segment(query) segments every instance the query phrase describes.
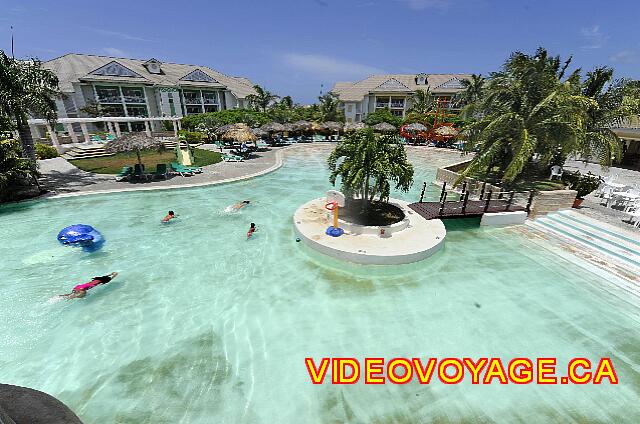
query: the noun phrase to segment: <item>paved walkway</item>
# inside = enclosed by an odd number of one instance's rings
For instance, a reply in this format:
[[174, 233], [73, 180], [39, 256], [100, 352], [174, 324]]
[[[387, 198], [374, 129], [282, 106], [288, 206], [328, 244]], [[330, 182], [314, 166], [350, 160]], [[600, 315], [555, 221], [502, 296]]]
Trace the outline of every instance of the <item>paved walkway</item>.
[[[624, 229], [640, 232], [640, 229], [636, 229], [633, 225], [628, 223], [629, 216], [620, 210], [609, 208], [600, 204], [601, 199], [590, 193], [585, 199], [582, 205], [576, 211], [590, 217]], [[589, 163], [585, 163], [581, 161], [567, 160], [564, 169], [572, 171], [577, 170], [583, 173], [590, 172], [595, 175], [606, 177], [617, 175], [617, 182], [631, 186], [636, 185], [640, 185], [640, 172], [623, 168], [611, 167], [607, 169], [602, 168], [599, 164]]]
[[[116, 181], [114, 175], [96, 174], [80, 170], [64, 159], [58, 158], [39, 161], [40, 171], [42, 173], [41, 184], [51, 192], [51, 196], [62, 197], [85, 194], [141, 190], [167, 189], [185, 187], [191, 187], [224, 183], [249, 178], [267, 173], [280, 167], [283, 147], [279, 147], [256, 153], [254, 158], [240, 162], [223, 162], [203, 167], [203, 173], [187, 177], [171, 176], [166, 180], [155, 180], [151, 182], [133, 183]], [[216, 146], [205, 146], [209, 150], [217, 150]]]

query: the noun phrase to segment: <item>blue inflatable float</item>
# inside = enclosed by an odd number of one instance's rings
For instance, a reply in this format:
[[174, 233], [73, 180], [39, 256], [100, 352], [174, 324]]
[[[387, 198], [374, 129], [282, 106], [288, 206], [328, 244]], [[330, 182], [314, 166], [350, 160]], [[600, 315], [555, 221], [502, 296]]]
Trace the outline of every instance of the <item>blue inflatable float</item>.
[[104, 241], [102, 234], [89, 225], [81, 224], [75, 224], [62, 229], [58, 234], [57, 239], [61, 244], [82, 247], [83, 251], [90, 252], [100, 249]]

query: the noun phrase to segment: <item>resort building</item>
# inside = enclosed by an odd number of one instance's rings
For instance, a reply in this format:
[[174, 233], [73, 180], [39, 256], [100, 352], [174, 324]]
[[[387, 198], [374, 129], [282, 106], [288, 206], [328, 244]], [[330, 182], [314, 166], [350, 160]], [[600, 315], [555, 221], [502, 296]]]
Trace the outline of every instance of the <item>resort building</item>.
[[[59, 118], [78, 118], [89, 117], [86, 106], [91, 106], [94, 116], [139, 118], [178, 117], [246, 106], [246, 96], [253, 93], [253, 83], [246, 78], [229, 76], [205, 66], [168, 63], [153, 58], [145, 60], [78, 54], [67, 54], [44, 63], [43, 67], [51, 70], [58, 76], [60, 88], [64, 95], [56, 100]], [[131, 119], [118, 123], [119, 131], [145, 131], [145, 124], [155, 131], [163, 130], [161, 120], [138, 121]], [[42, 127], [32, 126], [32, 130], [37, 137]], [[75, 131], [80, 132], [79, 125], [74, 124]]]
[[394, 115], [404, 117], [407, 111], [411, 106], [411, 97], [418, 90], [428, 90], [443, 101], [443, 106], [447, 109], [456, 109], [456, 105], [451, 101], [454, 95], [464, 89], [462, 81], [470, 78], [471, 74], [403, 74], [375, 75], [357, 82], [337, 82], [331, 90], [339, 99], [344, 110], [346, 122], [361, 122], [367, 114], [380, 109], [389, 108]]

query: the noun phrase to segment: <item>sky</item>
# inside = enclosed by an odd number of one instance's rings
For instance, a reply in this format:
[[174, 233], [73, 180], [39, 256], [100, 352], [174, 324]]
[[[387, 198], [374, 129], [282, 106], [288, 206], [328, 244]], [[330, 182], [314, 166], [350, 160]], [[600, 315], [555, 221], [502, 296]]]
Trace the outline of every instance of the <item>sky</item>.
[[356, 81], [378, 73], [488, 73], [498, 69], [512, 51], [532, 52], [542, 45], [553, 55], [573, 56], [573, 65], [587, 71], [598, 65], [614, 67], [616, 76], [640, 79], [640, 1], [546, 0], [531, 1], [505, 0], [226, 0], [151, 1], [0, 0], [0, 49], [11, 52], [11, 25], [13, 29], [15, 57], [20, 58], [36, 57], [45, 61], [71, 52], [144, 59], [153, 57], [161, 61], [204, 65], [229, 75], [243, 76], [279, 95], [291, 95], [296, 102], [307, 104], [316, 101], [321, 90], [328, 91], [336, 81]]

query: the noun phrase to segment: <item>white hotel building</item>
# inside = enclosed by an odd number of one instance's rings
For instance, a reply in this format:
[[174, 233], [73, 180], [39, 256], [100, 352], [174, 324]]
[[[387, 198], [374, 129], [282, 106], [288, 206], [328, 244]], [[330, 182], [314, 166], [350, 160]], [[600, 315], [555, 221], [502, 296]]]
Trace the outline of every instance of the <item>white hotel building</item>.
[[330, 91], [338, 96], [345, 113], [346, 122], [361, 122], [367, 114], [379, 109], [389, 108], [394, 115], [404, 117], [407, 111], [411, 106], [411, 97], [416, 91], [429, 89], [431, 93], [444, 101], [444, 107], [448, 109], [454, 109], [450, 101], [455, 94], [463, 90], [462, 80], [467, 80], [471, 78], [471, 74], [405, 74], [375, 75], [357, 82], [338, 82]]
[[[253, 83], [245, 78], [228, 76], [205, 66], [165, 63], [155, 59], [143, 60], [76, 54], [68, 54], [43, 63], [43, 67], [51, 70], [58, 76], [60, 88], [64, 95], [56, 100], [59, 118], [82, 118], [88, 116], [80, 110], [91, 103], [99, 104], [103, 116], [122, 117], [181, 117], [187, 115], [242, 107], [246, 107], [246, 96], [253, 93]], [[144, 131], [144, 122], [119, 122], [120, 131]], [[162, 121], [148, 121], [154, 131], [162, 130]], [[37, 137], [42, 127], [33, 126], [32, 130]]]

